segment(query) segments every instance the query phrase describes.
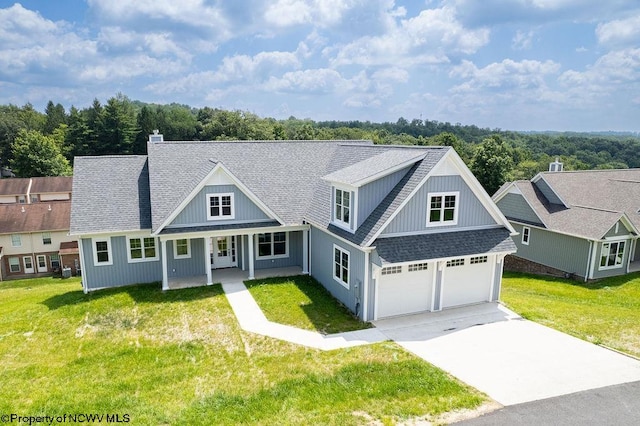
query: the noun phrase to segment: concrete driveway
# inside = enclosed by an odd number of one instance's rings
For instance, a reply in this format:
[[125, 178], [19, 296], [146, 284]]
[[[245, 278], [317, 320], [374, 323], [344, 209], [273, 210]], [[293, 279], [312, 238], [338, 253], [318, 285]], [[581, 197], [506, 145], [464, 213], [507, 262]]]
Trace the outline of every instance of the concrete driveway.
[[503, 405], [512, 405], [612, 385], [640, 380], [640, 361], [584, 341], [524, 319], [496, 302], [438, 312], [374, 321], [375, 326], [387, 336], [411, 352], [485, 393]]

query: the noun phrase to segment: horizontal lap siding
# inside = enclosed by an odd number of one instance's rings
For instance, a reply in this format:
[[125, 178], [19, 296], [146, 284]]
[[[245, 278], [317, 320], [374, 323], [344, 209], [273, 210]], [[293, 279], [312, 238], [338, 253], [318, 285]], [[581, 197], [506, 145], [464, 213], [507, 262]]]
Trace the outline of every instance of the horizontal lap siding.
[[167, 274], [169, 278], [182, 277], [197, 276], [206, 274], [206, 267], [204, 253], [204, 238], [189, 239], [191, 257], [184, 259], [174, 259], [174, 241], [167, 241], [167, 266], [168, 270]]
[[128, 263], [127, 256], [127, 245], [125, 236], [110, 237], [113, 265], [98, 266], [94, 266], [92, 242], [90, 238], [81, 240], [85, 263], [84, 262], [85, 269], [82, 271], [88, 290], [94, 289], [160, 281], [162, 280], [162, 257], [160, 251], [161, 247], [159, 242], [157, 242], [157, 248], [159, 255], [158, 260], [146, 262]]
[[480, 201], [460, 176], [433, 176], [424, 184], [384, 230], [383, 234], [405, 233], [418, 231], [444, 229], [451, 229], [451, 226], [426, 227], [428, 198], [429, 193], [458, 191], [460, 194], [458, 202], [458, 220], [457, 227], [465, 227], [494, 225], [496, 222], [486, 210]]
[[[205, 186], [172, 222], [169, 226], [178, 225], [215, 224], [219, 225], [237, 222], [259, 221], [270, 219], [267, 215], [240, 190], [234, 185], [216, 185], [214, 186]], [[234, 208], [235, 218], [232, 220], [207, 220], [207, 212], [208, 208], [206, 195], [215, 193], [234, 193]]]
[[498, 207], [506, 217], [521, 220], [530, 223], [542, 223], [531, 207], [527, 203], [522, 195], [516, 194], [507, 194], [496, 203]]
[[[356, 312], [356, 303], [362, 300], [362, 294], [364, 271], [364, 253], [358, 249], [342, 242], [336, 238], [311, 226], [310, 236], [312, 244], [311, 257], [311, 274], [317, 280], [335, 297], [339, 300], [352, 311]], [[350, 253], [350, 288], [347, 289], [333, 279], [334, 257], [333, 245], [335, 244]], [[362, 311], [362, 306], [360, 306], [358, 314], [360, 315]]]
[[522, 244], [521, 237], [523, 228], [523, 224], [512, 223], [515, 229], [521, 235], [513, 238], [517, 248], [516, 256], [564, 271], [584, 278], [587, 267], [587, 260], [589, 256], [589, 243], [587, 240], [562, 234], [552, 232], [538, 228], [530, 227], [529, 245]]

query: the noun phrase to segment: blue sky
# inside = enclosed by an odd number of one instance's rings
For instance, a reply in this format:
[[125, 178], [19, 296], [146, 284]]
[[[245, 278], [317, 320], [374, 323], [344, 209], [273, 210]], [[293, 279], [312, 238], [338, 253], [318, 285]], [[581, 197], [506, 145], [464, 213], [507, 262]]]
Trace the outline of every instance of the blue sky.
[[42, 111], [49, 99], [68, 106], [87, 107], [95, 97], [104, 102], [119, 91], [133, 99], [155, 103], [176, 103], [244, 110], [275, 118], [295, 117], [322, 120], [396, 121], [401, 116], [409, 120], [418, 118], [513, 130], [640, 131], [640, 3], [636, 0], [239, 0], [138, 0], [130, 2], [119, 0], [24, 0], [20, 3], [0, 0], [0, 104], [31, 104]]

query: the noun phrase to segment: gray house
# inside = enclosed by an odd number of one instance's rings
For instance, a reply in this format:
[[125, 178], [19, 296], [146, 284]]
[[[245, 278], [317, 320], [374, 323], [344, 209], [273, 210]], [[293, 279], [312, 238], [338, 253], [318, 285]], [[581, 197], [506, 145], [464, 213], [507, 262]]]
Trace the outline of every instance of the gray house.
[[363, 321], [495, 300], [499, 297], [504, 256], [516, 250], [510, 236], [514, 230], [451, 147], [409, 147], [373, 145], [370, 141], [166, 142], [160, 135], [152, 135], [146, 156], [79, 157], [75, 158], [71, 234], [79, 237], [84, 291], [157, 281], [167, 290], [187, 281], [201, 285], [211, 284], [230, 267], [242, 271], [249, 280], [259, 273], [285, 271], [312, 275]]
[[562, 273], [587, 280], [619, 275], [640, 270], [640, 258], [638, 252], [638, 238], [640, 226], [640, 169], [577, 171], [562, 171], [561, 164], [556, 162], [549, 168], [559, 170], [540, 173], [531, 180], [510, 182], [502, 186], [492, 198], [520, 235], [515, 241], [517, 246], [517, 255], [509, 258], [509, 268], [554, 274]]

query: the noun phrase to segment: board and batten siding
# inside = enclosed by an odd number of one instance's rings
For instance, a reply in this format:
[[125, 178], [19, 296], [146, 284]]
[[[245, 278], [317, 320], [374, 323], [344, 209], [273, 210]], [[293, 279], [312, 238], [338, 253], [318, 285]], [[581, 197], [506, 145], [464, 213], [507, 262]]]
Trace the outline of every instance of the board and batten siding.
[[190, 250], [190, 258], [176, 259], [174, 257], [174, 241], [172, 240], [167, 241], [166, 247], [167, 251], [167, 274], [169, 278], [184, 277], [197, 276], [206, 274], [206, 267], [204, 253], [204, 238], [195, 238], [189, 240]]
[[162, 256], [160, 243], [157, 239], [156, 248], [158, 252], [158, 260], [141, 262], [129, 263], [127, 256], [128, 251], [126, 237], [124, 236], [110, 236], [111, 251], [113, 260], [112, 265], [95, 266], [93, 256], [92, 238], [83, 238], [80, 240], [82, 245], [84, 257], [84, 268], [82, 272], [88, 290], [153, 282], [160, 282], [162, 279]]
[[524, 222], [541, 224], [540, 219], [526, 201], [522, 195], [516, 194], [508, 193], [496, 203], [498, 207], [506, 217], [520, 220]]
[[552, 190], [544, 179], [540, 177], [534, 184], [551, 204], [555, 204], [564, 205], [564, 204]]
[[376, 180], [363, 186], [358, 189], [358, 221], [357, 226], [359, 227], [390, 192], [406, 174], [411, 167], [409, 166], [400, 170]]
[[[234, 185], [208, 185], [198, 192], [198, 193], [176, 217], [168, 227], [177, 226], [214, 224], [219, 225], [243, 222], [262, 221], [271, 219], [238, 188]], [[206, 195], [216, 193], [234, 193], [234, 211], [235, 217], [231, 220], [207, 220], [207, 215], [208, 207]]]
[[[310, 255], [311, 275], [319, 282], [337, 299], [353, 312], [358, 314], [360, 318], [362, 314], [362, 308], [361, 304], [364, 279], [364, 253], [358, 249], [312, 226], [310, 232], [310, 236], [312, 247]], [[343, 249], [349, 252], [349, 278], [350, 284], [348, 289], [333, 279], [334, 263], [334, 244]], [[361, 305], [356, 309], [358, 302]]]
[[535, 227], [529, 227], [529, 245], [522, 244], [522, 239], [523, 227], [528, 226], [512, 222], [513, 227], [520, 235], [513, 238], [517, 248], [516, 256], [570, 273], [580, 277], [584, 277], [587, 270], [587, 263], [589, 256], [590, 245], [588, 240], [563, 234], [556, 233]]
[[[605, 235], [604, 237], [607, 238], [624, 236], [628, 236], [632, 235], [630, 232], [621, 221], [618, 221], [617, 224], [612, 227]], [[617, 225], [617, 233], [616, 230], [616, 226]]]
[[454, 175], [450, 176], [432, 176], [418, 191], [383, 231], [382, 235], [401, 233], [407, 233], [426, 230], [451, 229], [452, 225], [426, 227], [427, 216], [428, 194], [433, 193], [458, 191], [460, 195], [458, 201], [458, 218], [457, 227], [469, 227], [495, 225], [496, 223], [477, 197], [460, 176]]
[[[258, 238], [258, 234], [254, 235], [254, 269], [284, 268], [287, 267], [298, 266], [302, 267], [303, 249], [303, 240], [302, 231], [288, 231], [289, 255], [288, 257], [261, 260], [257, 258], [257, 247], [255, 246], [255, 242]], [[241, 237], [242, 239], [242, 249], [240, 255], [241, 265], [239, 262], [239, 267], [248, 270], [249, 261], [248, 256], [248, 251], [249, 237], [245, 235]]]

